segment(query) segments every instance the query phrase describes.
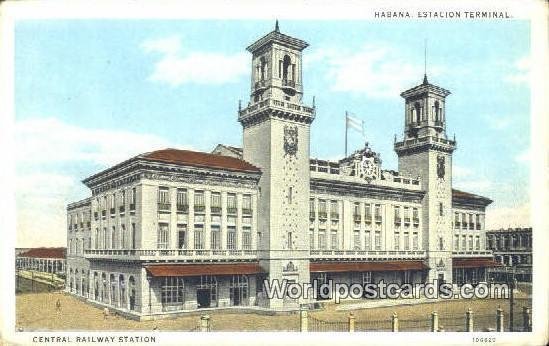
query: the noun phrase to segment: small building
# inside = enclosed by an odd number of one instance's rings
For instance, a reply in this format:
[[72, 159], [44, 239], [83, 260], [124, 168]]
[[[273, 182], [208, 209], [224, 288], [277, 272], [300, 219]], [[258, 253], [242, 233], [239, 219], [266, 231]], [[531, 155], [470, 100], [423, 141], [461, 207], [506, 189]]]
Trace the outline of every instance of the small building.
[[490, 268], [490, 277], [497, 281], [504, 281], [508, 280], [510, 274], [514, 274], [516, 281], [531, 282], [532, 278], [532, 227], [526, 227], [522, 228], [513, 228], [493, 230], [486, 231], [487, 249], [493, 251], [495, 260], [503, 266]]
[[40, 248], [31, 248], [16, 255], [16, 269], [25, 270], [33, 270], [47, 273], [64, 274], [65, 270], [66, 254], [66, 247], [58, 247], [46, 248], [42, 247]]

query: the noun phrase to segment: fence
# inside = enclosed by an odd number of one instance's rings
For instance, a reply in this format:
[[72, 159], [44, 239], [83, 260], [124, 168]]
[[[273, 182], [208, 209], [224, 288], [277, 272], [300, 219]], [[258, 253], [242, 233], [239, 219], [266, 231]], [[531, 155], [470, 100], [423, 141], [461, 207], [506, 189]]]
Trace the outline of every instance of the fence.
[[350, 330], [349, 325], [349, 321], [325, 321], [309, 316], [308, 319], [308, 331], [315, 332], [347, 332]]

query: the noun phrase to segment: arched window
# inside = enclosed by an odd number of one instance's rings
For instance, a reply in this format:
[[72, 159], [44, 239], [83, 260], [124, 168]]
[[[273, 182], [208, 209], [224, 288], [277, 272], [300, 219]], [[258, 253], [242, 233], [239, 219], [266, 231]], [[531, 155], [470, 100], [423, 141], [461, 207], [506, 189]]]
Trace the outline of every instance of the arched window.
[[291, 75], [289, 75], [291, 64], [291, 58], [287, 55], [285, 55], [283, 60], [282, 79], [285, 80], [293, 80], [293, 76]]
[[412, 122], [418, 123], [420, 122], [421, 112], [421, 107], [419, 103], [417, 101], [414, 105], [414, 111], [415, 109], [414, 115], [412, 119]]
[[260, 62], [260, 80], [265, 80], [266, 67], [267, 63], [265, 57], [261, 57]]
[[434, 107], [434, 111], [435, 121], [438, 122], [442, 121], [440, 112], [441, 112], [439, 101], [435, 101]]

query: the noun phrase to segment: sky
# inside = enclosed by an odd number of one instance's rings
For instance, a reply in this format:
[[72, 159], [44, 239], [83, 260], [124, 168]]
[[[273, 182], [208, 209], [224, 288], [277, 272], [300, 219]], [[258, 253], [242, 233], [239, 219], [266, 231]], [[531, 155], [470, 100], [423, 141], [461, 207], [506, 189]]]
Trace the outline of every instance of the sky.
[[[244, 48], [274, 28], [274, 20], [20, 20], [15, 25], [15, 99], [17, 159], [17, 246], [64, 246], [66, 241], [66, 205], [91, 195], [81, 180], [90, 175], [139, 153], [168, 147], [210, 151], [219, 143], [241, 146], [242, 129], [237, 120], [238, 100], [248, 103], [250, 88], [251, 56]], [[397, 169], [397, 157], [393, 150], [394, 135], [402, 139], [404, 116], [402, 91], [421, 83], [424, 72], [424, 47], [427, 39], [427, 74], [431, 83], [450, 90], [446, 105], [447, 133], [456, 137], [458, 148], [454, 154], [454, 188], [489, 197], [495, 202], [487, 210], [487, 228], [529, 226], [530, 94], [528, 79], [530, 56], [530, 30], [528, 21], [353, 21], [285, 20], [280, 22], [281, 32], [307, 41], [311, 45], [304, 52], [304, 102], [310, 105], [315, 96], [317, 114], [311, 130], [311, 157], [336, 160], [342, 158], [344, 150], [344, 115], [346, 110], [365, 121], [365, 139], [359, 133], [349, 133], [349, 149], [354, 150], [363, 146], [365, 140], [381, 155], [384, 169]]]

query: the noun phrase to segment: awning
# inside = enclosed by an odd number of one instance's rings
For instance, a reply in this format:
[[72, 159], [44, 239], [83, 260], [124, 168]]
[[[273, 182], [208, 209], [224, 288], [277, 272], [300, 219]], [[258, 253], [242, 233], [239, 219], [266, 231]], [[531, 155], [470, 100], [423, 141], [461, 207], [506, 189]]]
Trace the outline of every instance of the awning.
[[158, 265], [149, 265], [145, 266], [146, 270], [154, 277], [181, 276], [220, 275], [236, 275], [255, 274], [263, 272], [258, 262], [252, 262], [250, 263], [234, 263], [212, 264], [188, 264]]
[[429, 268], [421, 261], [391, 261], [369, 262], [344, 262], [341, 261], [337, 262], [310, 262], [310, 272], [352, 272], [375, 271], [393, 271], [416, 270], [423, 270]]
[[491, 258], [453, 258], [452, 260], [453, 264], [452, 264], [454, 268], [467, 268], [488, 267], [498, 267], [502, 265], [498, 263]]

